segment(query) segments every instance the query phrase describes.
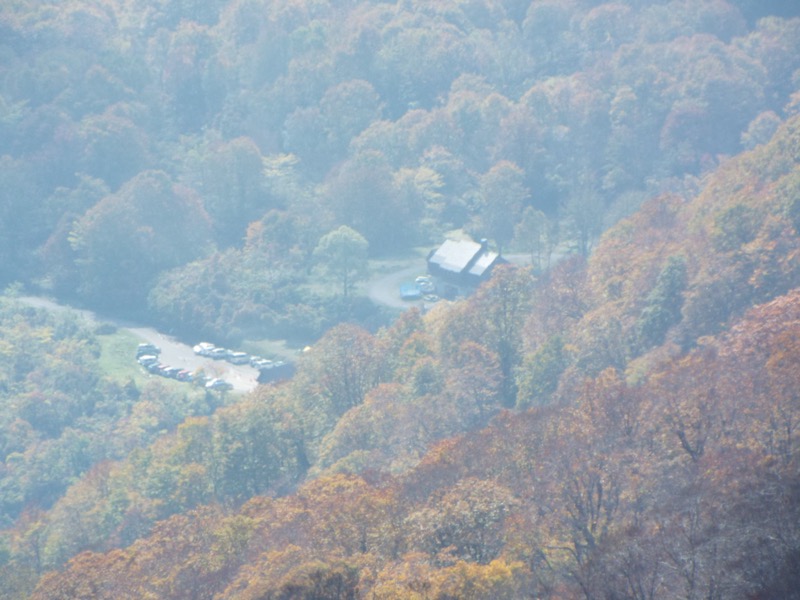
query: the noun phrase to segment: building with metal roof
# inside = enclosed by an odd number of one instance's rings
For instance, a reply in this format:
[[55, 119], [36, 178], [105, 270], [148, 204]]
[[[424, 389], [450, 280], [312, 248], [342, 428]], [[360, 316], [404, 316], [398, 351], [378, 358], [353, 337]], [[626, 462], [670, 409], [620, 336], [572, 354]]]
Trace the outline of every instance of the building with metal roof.
[[475, 287], [490, 277], [493, 266], [505, 262], [499, 254], [488, 249], [488, 243], [484, 240], [479, 243], [469, 240], [446, 240], [439, 248], [432, 250], [427, 259], [428, 271], [433, 276], [453, 285], [461, 287]]

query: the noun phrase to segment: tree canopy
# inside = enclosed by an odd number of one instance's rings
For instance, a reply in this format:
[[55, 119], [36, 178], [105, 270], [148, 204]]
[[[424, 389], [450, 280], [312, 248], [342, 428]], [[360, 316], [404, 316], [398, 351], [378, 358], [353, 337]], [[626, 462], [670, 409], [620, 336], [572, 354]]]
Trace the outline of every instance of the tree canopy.
[[[249, 598], [795, 598], [800, 587], [800, 438], [800, 235], [800, 10], [789, 3], [743, 0], [346, 2], [318, 0], [123, 0], [17, 1], [0, 4], [0, 286], [0, 461], [0, 599]], [[185, 337], [229, 341], [280, 335], [301, 347], [293, 379], [225, 397], [137, 372], [121, 380], [112, 359], [119, 334], [17, 300], [22, 289], [123, 316], [134, 316]], [[537, 269], [506, 264], [472, 294], [386, 316], [354, 286], [372, 260], [421, 255], [453, 230], [488, 239], [509, 258], [535, 256]]]

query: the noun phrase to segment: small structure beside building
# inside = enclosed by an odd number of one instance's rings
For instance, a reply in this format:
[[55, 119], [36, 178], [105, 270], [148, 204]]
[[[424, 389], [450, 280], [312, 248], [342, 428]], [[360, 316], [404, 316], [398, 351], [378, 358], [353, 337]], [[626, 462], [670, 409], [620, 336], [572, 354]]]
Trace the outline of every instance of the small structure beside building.
[[495, 265], [507, 262], [497, 253], [489, 250], [487, 241], [482, 239], [480, 243], [469, 240], [446, 240], [439, 248], [432, 250], [428, 256], [427, 263], [428, 272], [433, 276], [448, 284], [462, 288], [473, 288], [488, 280]]

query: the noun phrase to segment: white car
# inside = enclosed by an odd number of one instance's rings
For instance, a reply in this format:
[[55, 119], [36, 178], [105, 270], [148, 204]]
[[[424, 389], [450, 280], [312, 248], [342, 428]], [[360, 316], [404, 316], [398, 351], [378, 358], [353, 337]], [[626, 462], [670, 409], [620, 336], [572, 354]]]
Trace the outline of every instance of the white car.
[[204, 355], [209, 357], [215, 360], [222, 360], [227, 358], [230, 351], [224, 348], [216, 347], [208, 351], [208, 353]]
[[268, 359], [260, 358], [261, 359], [251, 362], [251, 366], [259, 370], [268, 369], [273, 367], [273, 361]]
[[207, 342], [201, 342], [193, 347], [194, 353], [201, 356], [208, 356], [211, 351], [215, 349], [215, 345]]
[[145, 354], [145, 355], [140, 356], [137, 360], [140, 365], [146, 368], [150, 366], [159, 362], [159, 358], [155, 355], [149, 355]]
[[248, 364], [250, 359], [249, 354], [239, 351], [230, 352], [226, 358], [227, 361], [233, 364], [238, 365]]

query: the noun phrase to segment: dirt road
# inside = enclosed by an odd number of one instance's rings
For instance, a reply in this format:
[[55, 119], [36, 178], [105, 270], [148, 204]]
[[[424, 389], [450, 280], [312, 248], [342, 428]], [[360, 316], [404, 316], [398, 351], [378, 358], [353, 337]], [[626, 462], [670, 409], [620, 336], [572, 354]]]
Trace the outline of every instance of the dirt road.
[[[373, 303], [399, 309], [406, 309], [414, 307], [422, 309], [424, 304], [422, 300], [414, 301], [405, 301], [400, 298], [400, 284], [413, 282], [416, 276], [426, 273], [426, 265], [423, 259], [419, 259], [416, 265], [403, 267], [391, 272], [377, 276], [367, 282], [366, 287], [368, 296]], [[530, 266], [530, 255], [526, 254], [503, 255], [510, 263], [520, 266]]]
[[[73, 312], [90, 323], [108, 323], [132, 333], [144, 342], [153, 343], [161, 349], [160, 359], [163, 364], [193, 371], [203, 369], [206, 374], [224, 379], [232, 384], [235, 391], [246, 392], [253, 390], [257, 385], [258, 371], [248, 365], [233, 365], [224, 361], [217, 361], [196, 355], [190, 346], [179, 341], [172, 337], [152, 328], [130, 323], [116, 319], [99, 316], [91, 311], [69, 307], [41, 297], [25, 296], [17, 299], [28, 305], [57, 312]], [[134, 362], [136, 347], [131, 348], [130, 360]]]
[[405, 301], [400, 298], [400, 287], [403, 282], [413, 282], [415, 277], [424, 271], [424, 264], [421, 266], [417, 265], [404, 268], [398, 271], [383, 275], [372, 280], [367, 284], [368, 295], [372, 302], [394, 308], [405, 309], [422, 306], [422, 301]]

